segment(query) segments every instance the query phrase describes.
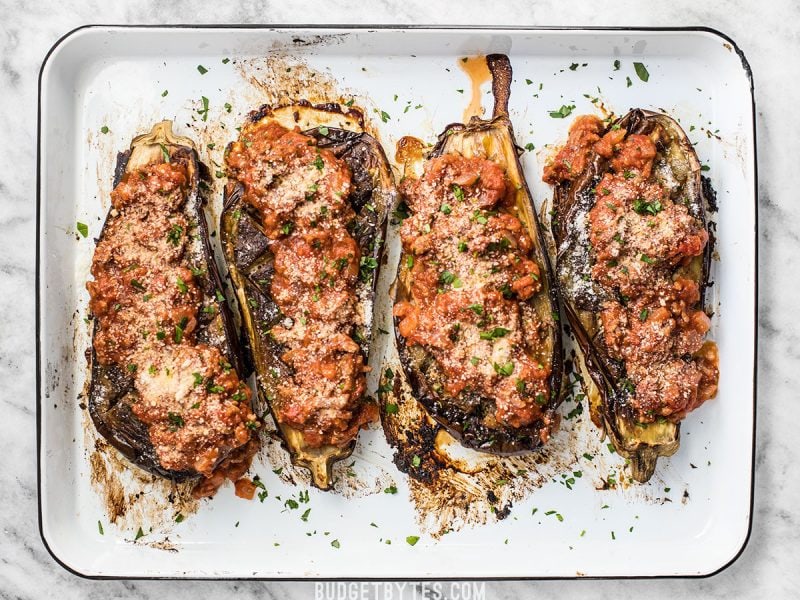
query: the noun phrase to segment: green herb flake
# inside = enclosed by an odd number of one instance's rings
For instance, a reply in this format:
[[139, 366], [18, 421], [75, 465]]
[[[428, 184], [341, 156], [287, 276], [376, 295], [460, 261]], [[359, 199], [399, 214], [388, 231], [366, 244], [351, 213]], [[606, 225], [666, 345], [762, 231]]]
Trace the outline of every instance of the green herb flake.
[[397, 487], [393, 485], [390, 486], [384, 489], [384, 493], [393, 495], [398, 493]]
[[85, 223], [79, 222], [77, 222], [76, 225], [78, 231], [81, 235], [82, 237], [87, 238], [88, 236], [88, 227]]
[[498, 338], [503, 337], [508, 334], [511, 330], [501, 327], [496, 327], [491, 330], [480, 332], [480, 339], [485, 340], [493, 340]]
[[102, 126], [100, 130], [102, 134], [108, 134], [110, 130], [109, 130], [108, 126], [104, 126], [106, 125]]
[[208, 69], [202, 65], [197, 65], [197, 69], [200, 74], [203, 75], [207, 73], [208, 71]]
[[643, 322], [647, 320], [649, 312], [647, 308], [644, 308], [640, 311], [639, 315], [639, 319]]
[[330, 545], [335, 548], [338, 549], [340, 548], [340, 543], [338, 539], [333, 539], [335, 540], [331, 541]]
[[575, 105], [562, 105], [559, 109], [549, 112], [549, 116], [552, 118], [565, 118], [570, 115], [575, 107]]
[[407, 544], [413, 547], [420, 540], [419, 536], [415, 536], [413, 535], [411, 536], [407, 536], [406, 539]]
[[176, 523], [180, 523], [184, 521], [185, 519], [184, 515], [182, 513], [178, 513], [174, 516], [174, 520]]
[[319, 126], [318, 128], [318, 132], [323, 136], [328, 136], [329, 134], [329, 128], [325, 126]]
[[104, 530], [102, 524], [100, 520], [97, 521], [98, 529], [100, 535], [104, 535]]
[[138, 529], [134, 539], [134, 541], [136, 541], [145, 535], [141, 527], [141, 525]]
[[418, 468], [421, 464], [421, 459], [418, 455], [414, 455], [411, 462], [413, 467]]
[[166, 89], [162, 92], [161, 97], [166, 97], [168, 94], [169, 93], [167, 89]]
[[161, 150], [163, 161], [166, 163], [170, 163], [170, 155], [169, 151], [166, 146], [162, 143], [159, 143], [160, 148]]
[[646, 83], [649, 79], [649, 73], [647, 69], [643, 63], [639, 62], [634, 62], [633, 64], [636, 73], [640, 80]]
[[397, 404], [393, 403], [387, 403], [385, 406], [385, 410], [387, 414], [397, 414], [399, 410], [399, 408]]
[[452, 184], [451, 188], [454, 196], [458, 201], [463, 201], [464, 199], [464, 193], [462, 188], [457, 184]]
[[613, 67], [614, 65], [614, 70], [616, 71], [620, 69], [621, 64], [619, 59], [615, 60], [614, 59]]
[[493, 367], [496, 373], [503, 376], [509, 376], [513, 373], [514, 369], [514, 362], [507, 362], [502, 364], [493, 363]]
[[630, 88], [632, 86], [632, 82], [629, 76], [626, 76], [626, 87]]

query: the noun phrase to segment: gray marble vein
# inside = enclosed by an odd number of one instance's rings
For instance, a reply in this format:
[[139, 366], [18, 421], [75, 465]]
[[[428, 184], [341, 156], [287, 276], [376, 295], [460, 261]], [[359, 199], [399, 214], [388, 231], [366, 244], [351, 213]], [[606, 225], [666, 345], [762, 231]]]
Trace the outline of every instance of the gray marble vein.
[[0, 0], [0, 240], [0, 414], [0, 528], [0, 598], [203, 598], [236, 596], [240, 598], [314, 598], [314, 583], [119, 581], [86, 581], [67, 572], [51, 559], [38, 534], [36, 491], [35, 352], [34, 292], [35, 278], [35, 182], [37, 79], [39, 66], [48, 49], [63, 34], [84, 23], [296, 23], [309, 22], [576, 25], [704, 25], [721, 30], [735, 39], [750, 60], [756, 84], [759, 169], [759, 286], [758, 436], [755, 507], [751, 540], [740, 559], [721, 574], [703, 580], [573, 581], [487, 583], [486, 597], [500, 599], [560, 597], [567, 598], [800, 598], [800, 473], [795, 419], [800, 418], [796, 391], [800, 390], [798, 304], [793, 291], [799, 291], [798, 230], [800, 226], [796, 160], [799, 155], [800, 112], [797, 108], [800, 68], [800, 4], [792, 0], [754, 3], [743, 0], [674, 1], [655, 4], [632, 0], [593, 3], [510, 0], [448, 2], [380, 0], [266, 2], [231, 0], [227, 2], [87, 1], [75, 4], [50, 0]]

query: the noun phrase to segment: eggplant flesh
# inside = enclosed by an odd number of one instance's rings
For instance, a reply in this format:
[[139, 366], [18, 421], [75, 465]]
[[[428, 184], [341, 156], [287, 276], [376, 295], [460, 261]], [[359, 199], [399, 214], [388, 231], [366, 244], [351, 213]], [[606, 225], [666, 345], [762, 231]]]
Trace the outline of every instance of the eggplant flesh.
[[[200, 161], [191, 139], [174, 135], [171, 121], [163, 121], [156, 124], [150, 132], [134, 138], [128, 151], [119, 153], [113, 183], [115, 188], [126, 173], [134, 172], [149, 165], [169, 161], [186, 165], [189, 178], [187, 197], [182, 209], [189, 222], [197, 223], [197, 235], [191, 236], [185, 251], [201, 273], [194, 278], [202, 293], [204, 306], [213, 306], [215, 310], [199, 311], [197, 315], [197, 326], [193, 333], [197, 342], [218, 348], [242, 380], [247, 376], [240, 355], [235, 325], [229, 308], [223, 294], [223, 286], [211, 248], [205, 211], [208, 168]], [[134, 375], [122, 365], [112, 364], [104, 365], [98, 361], [93, 342], [91, 350], [91, 378], [88, 391], [88, 410], [97, 430], [110, 444], [135, 465], [151, 473], [177, 481], [198, 479], [202, 476], [194, 470], [171, 470], [163, 467], [151, 442], [147, 426], [134, 415], [132, 405], [140, 398], [134, 387]], [[238, 455], [237, 450], [221, 455], [217, 465]], [[108, 217], [97, 242], [102, 240], [109, 222]], [[95, 319], [93, 329], [93, 339], [99, 329], [99, 322]]]
[[[603, 302], [615, 298], [613, 292], [596, 283], [591, 277], [592, 253], [587, 232], [589, 212], [595, 204], [594, 188], [609, 168], [609, 160], [594, 153], [585, 172], [574, 180], [561, 182], [554, 189], [551, 229], [556, 248], [557, 279], [567, 318], [577, 341], [584, 388], [588, 398], [593, 422], [608, 434], [617, 452], [629, 460], [633, 478], [640, 482], [647, 482], [653, 474], [659, 457], [673, 455], [679, 448], [680, 422], [661, 420], [644, 425], [637, 422], [631, 404], [632, 395], [630, 383], [626, 380], [624, 364], [610, 357], [602, 338], [599, 316]], [[692, 145], [681, 126], [666, 114], [635, 109], [606, 127], [601, 136], [613, 128], [626, 130], [628, 134], [648, 135], [658, 128], [659, 134], [652, 178], [668, 190], [670, 198], [682, 200], [691, 215], [707, 229], [706, 210], [707, 202], [701, 177], [701, 165]], [[707, 243], [703, 253], [677, 269], [674, 274], [697, 282], [700, 293], [700, 307], [704, 304], [705, 289], [708, 285], [712, 243]]]
[[[561, 387], [563, 354], [558, 316], [558, 297], [543, 233], [519, 159], [522, 151], [516, 143], [508, 112], [511, 77], [511, 68], [507, 55], [488, 55], [486, 59], [492, 78], [494, 105], [492, 118], [487, 121], [474, 116], [467, 124], [459, 123], [448, 125], [429, 152], [423, 153], [423, 143], [413, 138], [404, 138], [398, 148], [398, 160], [404, 163], [404, 177], [420, 177], [424, 170], [425, 161], [448, 154], [488, 159], [502, 167], [512, 187], [516, 188], [515, 207], [518, 216], [534, 244], [530, 258], [539, 265], [541, 290], [526, 302], [530, 304], [546, 332], [546, 342], [535, 351], [537, 360], [551, 368], [547, 382], [550, 393], [542, 407], [543, 417], [529, 425], [518, 427], [503, 424], [493, 418], [496, 404], [493, 398], [464, 390], [455, 397], [444, 394], [442, 388], [447, 378], [431, 354], [422, 346], [408, 343], [399, 332], [399, 319], [395, 317], [395, 337], [401, 366], [415, 398], [427, 411], [430, 416], [466, 447], [496, 455], [513, 455], [529, 452], [541, 446], [558, 425], [556, 410], [561, 401]], [[395, 283], [394, 304], [411, 301], [412, 276], [407, 252], [403, 250]]]
[[[342, 445], [327, 444], [320, 446], [309, 444], [300, 430], [279, 420], [274, 401], [278, 382], [292, 373], [291, 368], [280, 359], [286, 348], [270, 336], [270, 329], [285, 319], [271, 294], [270, 285], [274, 274], [273, 255], [258, 212], [243, 199], [244, 187], [236, 181], [226, 187], [220, 228], [223, 251], [235, 291], [246, 336], [247, 355], [257, 375], [257, 388], [261, 403], [271, 411], [280, 436], [294, 464], [309, 470], [313, 486], [327, 491], [333, 484], [332, 467], [336, 462], [348, 457], [355, 447], [356, 437]], [[396, 192], [390, 167], [379, 142], [363, 130], [363, 117], [357, 109], [343, 111], [338, 104], [311, 104], [306, 101], [276, 107], [264, 106], [250, 115], [249, 122], [253, 124], [274, 121], [289, 129], [299, 128], [303, 134], [314, 139], [318, 147], [327, 149], [347, 164], [352, 175], [352, 188], [348, 200], [357, 218], [349, 229], [361, 252], [361, 264], [376, 265], [373, 269], [365, 269], [356, 286], [359, 320], [354, 335], [366, 365], [371, 345], [374, 297], [385, 232], [388, 210], [393, 205]]]

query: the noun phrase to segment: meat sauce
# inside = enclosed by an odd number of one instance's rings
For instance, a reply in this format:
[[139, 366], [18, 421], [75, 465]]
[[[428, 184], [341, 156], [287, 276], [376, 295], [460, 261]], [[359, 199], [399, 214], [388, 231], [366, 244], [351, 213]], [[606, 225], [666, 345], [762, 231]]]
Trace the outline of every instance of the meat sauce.
[[91, 311], [97, 321], [93, 342], [96, 360], [103, 365], [115, 365], [129, 374], [137, 397], [131, 411], [146, 427], [160, 464], [167, 470], [197, 472], [205, 477], [200, 495], [210, 495], [226, 477], [235, 478], [247, 468], [250, 459], [240, 452], [250, 446], [251, 432], [260, 426], [250, 407], [250, 392], [217, 347], [195, 341], [199, 310], [214, 311], [213, 302], [205, 300], [195, 278], [203, 273], [200, 265], [193, 264], [186, 247], [197, 223], [190, 223], [182, 209], [187, 199], [188, 174], [186, 165], [176, 162], [151, 165], [126, 174], [111, 194], [112, 208], [94, 255], [91, 270], [94, 280], [87, 282]]
[[313, 447], [348, 444], [356, 435], [359, 429], [377, 418], [377, 407], [365, 398], [367, 366], [359, 346], [352, 337], [359, 319], [356, 288], [362, 260], [359, 245], [347, 229], [357, 218], [347, 199], [353, 188], [350, 168], [329, 150], [318, 147], [313, 138], [285, 128], [274, 121], [251, 126], [243, 131], [240, 140], [232, 144], [227, 155], [228, 173], [244, 186], [243, 200], [258, 210], [274, 261], [274, 275], [270, 284], [271, 295], [285, 319], [271, 330], [271, 337], [286, 348], [280, 359], [291, 368], [292, 374], [278, 383], [274, 406], [279, 421], [301, 431], [307, 444]]
[[535, 357], [546, 336], [546, 330], [528, 301], [541, 291], [540, 268], [532, 259], [533, 243], [521, 221], [514, 214], [514, 190], [500, 166], [488, 160], [447, 154], [427, 161], [422, 177], [401, 182], [400, 190], [412, 214], [403, 222], [400, 234], [407, 261], [402, 267], [411, 271], [410, 298], [396, 303], [393, 314], [399, 319], [398, 330], [408, 344], [421, 346], [434, 358], [443, 376], [442, 393], [453, 398], [464, 392], [494, 399], [497, 413], [488, 416], [504, 426], [521, 427], [529, 425], [543, 416], [542, 408], [549, 400], [548, 378], [552, 365]]
[[609, 169], [594, 188], [595, 202], [588, 215], [588, 233], [593, 252], [592, 279], [615, 293], [619, 300], [605, 301], [600, 314], [603, 340], [611, 358], [625, 362], [627, 385], [633, 393], [632, 403], [638, 422], [649, 423], [663, 418], [677, 422], [689, 412], [716, 395], [718, 378], [718, 356], [716, 344], [704, 339], [711, 324], [707, 315], [698, 308], [700, 293], [697, 283], [677, 274], [678, 268], [703, 254], [709, 237], [701, 221], [692, 216], [685, 205], [670, 198], [669, 191], [652, 177], [659, 133], [657, 129], [650, 135], [628, 134], [624, 128], [612, 128], [603, 134], [604, 125], [596, 116], [579, 116], [571, 126], [568, 141], [544, 171], [544, 181], [553, 184], [580, 177], [595, 154], [609, 160]]

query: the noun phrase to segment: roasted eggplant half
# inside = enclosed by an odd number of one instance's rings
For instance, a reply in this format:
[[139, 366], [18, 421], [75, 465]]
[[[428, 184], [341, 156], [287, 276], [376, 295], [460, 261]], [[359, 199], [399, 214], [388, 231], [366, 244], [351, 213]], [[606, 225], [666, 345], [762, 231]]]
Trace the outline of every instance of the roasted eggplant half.
[[643, 483], [652, 476], [659, 456], [671, 456], [679, 447], [680, 422], [687, 413], [717, 394], [718, 360], [716, 344], [704, 339], [711, 323], [703, 309], [712, 248], [706, 217], [707, 199], [699, 161], [691, 143], [676, 121], [664, 114], [635, 109], [619, 119], [603, 121], [591, 115], [577, 117], [571, 126], [567, 142], [545, 167], [544, 180], [554, 185], [551, 228], [556, 248], [557, 279], [565, 311], [578, 344], [593, 422], [608, 434], [618, 453], [630, 460], [633, 478]]
[[93, 280], [87, 282], [93, 325], [88, 409], [99, 433], [133, 463], [152, 473], [179, 481], [197, 478], [196, 493], [210, 495], [226, 477], [237, 479], [247, 468], [255, 447], [253, 432], [260, 426], [250, 406], [250, 392], [244, 381], [246, 374], [240, 361], [235, 330], [211, 248], [205, 214], [204, 169], [190, 139], [173, 135], [170, 121], [162, 121], [148, 133], [134, 138], [129, 150], [119, 154], [110, 209], [96, 246], [91, 269]]
[[224, 254], [235, 289], [262, 402], [268, 405], [294, 464], [309, 469], [314, 486], [324, 490], [332, 487], [332, 464], [352, 454], [359, 429], [377, 419], [377, 405], [366, 395], [366, 375], [371, 336], [374, 293], [383, 244], [388, 208], [394, 204], [395, 190], [391, 170], [379, 143], [363, 129], [362, 113], [352, 108], [345, 112], [337, 105], [316, 105], [301, 101], [289, 106], [265, 107], [253, 112], [241, 130], [239, 140], [230, 144], [225, 155], [228, 178], [220, 229]]
[[394, 309], [396, 342], [403, 372], [415, 396], [433, 418], [470, 449], [504, 455], [528, 452], [546, 442], [558, 423], [556, 411], [561, 395], [562, 352], [556, 289], [551, 283], [551, 267], [533, 201], [522, 171], [508, 111], [511, 76], [510, 62], [505, 55], [487, 55], [495, 106], [490, 121], [474, 117], [468, 123], [448, 125], [429, 153], [418, 139], [404, 138], [398, 146], [398, 158], [405, 170], [399, 189], [408, 214], [400, 229], [402, 249], [395, 288]]

